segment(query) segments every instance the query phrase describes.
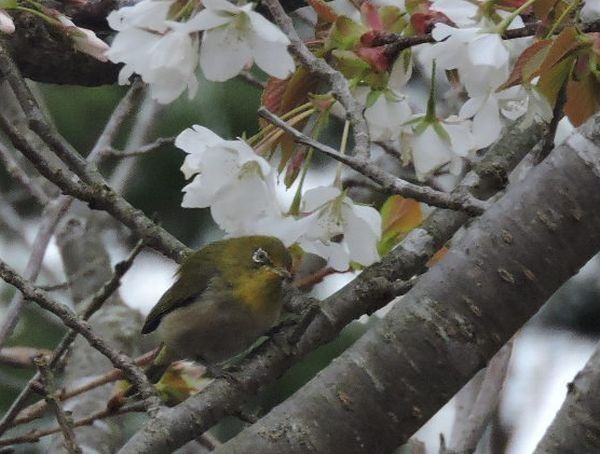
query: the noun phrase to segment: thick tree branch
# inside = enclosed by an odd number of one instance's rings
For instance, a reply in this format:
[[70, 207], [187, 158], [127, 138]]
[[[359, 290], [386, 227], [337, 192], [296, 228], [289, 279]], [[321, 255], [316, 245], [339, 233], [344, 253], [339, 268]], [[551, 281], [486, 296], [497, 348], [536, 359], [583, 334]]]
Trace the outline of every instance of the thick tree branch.
[[[320, 309], [299, 340], [288, 347], [288, 340], [297, 338], [296, 326], [287, 327], [258, 349], [243, 363], [235, 377], [243, 387], [235, 386], [225, 380], [218, 380], [209, 386], [199, 395], [192, 397], [173, 409], [167, 409], [151, 420], [122, 449], [121, 453], [164, 453], [182, 445], [205, 431], [227, 414], [235, 411], [248, 394], [273, 381], [310, 351], [334, 339], [341, 329], [353, 320], [366, 313], [371, 313], [390, 301], [390, 283], [398, 279], [407, 280], [424, 269], [427, 262], [469, 218], [465, 213], [439, 209], [434, 211], [420, 227], [412, 231], [400, 244], [378, 263], [369, 267], [353, 281], [320, 304]], [[486, 156], [466, 178], [461, 190], [473, 190], [478, 197], [486, 198], [496, 193], [506, 183], [508, 173], [537, 142], [541, 138], [542, 128], [537, 126], [525, 132], [515, 127], [491, 148]]]
[[555, 418], [536, 448], [535, 454], [589, 453], [600, 451], [600, 392], [600, 348], [597, 348], [591, 358], [568, 386], [566, 398]]
[[336, 453], [390, 452], [404, 442], [470, 379], [563, 282], [576, 272], [600, 247], [600, 216], [596, 215], [600, 197], [600, 115], [596, 115], [531, 172], [527, 179], [516, 184], [469, 228], [460, 241], [453, 246], [442, 261], [425, 274], [401, 302], [396, 304], [381, 322], [293, 396], [274, 409], [264, 418], [224, 445], [220, 452], [277, 452], [298, 453], [306, 451]]

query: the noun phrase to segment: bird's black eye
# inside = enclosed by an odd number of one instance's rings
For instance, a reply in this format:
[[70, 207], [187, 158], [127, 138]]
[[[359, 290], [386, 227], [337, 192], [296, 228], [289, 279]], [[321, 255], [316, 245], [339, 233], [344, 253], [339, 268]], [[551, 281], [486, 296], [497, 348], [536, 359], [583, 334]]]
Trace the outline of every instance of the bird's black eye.
[[268, 264], [271, 262], [269, 257], [267, 253], [264, 249], [260, 248], [258, 248], [253, 254], [252, 259], [255, 263], [262, 264]]

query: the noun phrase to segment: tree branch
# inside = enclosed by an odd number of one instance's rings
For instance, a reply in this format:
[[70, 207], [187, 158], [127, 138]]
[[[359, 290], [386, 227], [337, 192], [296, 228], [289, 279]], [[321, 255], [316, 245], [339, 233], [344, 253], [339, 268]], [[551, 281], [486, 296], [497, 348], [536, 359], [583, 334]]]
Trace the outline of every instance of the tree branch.
[[[199, 394], [188, 399], [173, 409], [164, 410], [151, 420], [126, 444], [120, 453], [157, 453], [166, 452], [182, 445], [207, 430], [226, 414], [234, 412], [248, 394], [273, 381], [309, 352], [332, 340], [344, 326], [365, 313], [370, 314], [390, 301], [391, 283], [399, 279], [407, 280], [424, 269], [427, 262], [469, 218], [465, 213], [438, 209], [431, 214], [420, 227], [411, 231], [403, 241], [378, 263], [367, 268], [353, 281], [320, 304], [320, 309], [303, 334], [301, 340], [288, 347], [288, 339], [297, 336], [296, 325], [284, 328], [270, 341], [265, 343], [241, 364], [240, 373], [234, 374], [240, 386], [234, 386], [226, 380], [216, 380]], [[529, 151], [541, 137], [543, 128], [536, 126], [525, 132], [514, 126], [488, 152], [485, 158], [466, 176], [461, 190], [474, 190], [479, 197], [486, 198], [494, 194], [506, 183], [508, 173]]]
[[461, 210], [473, 215], [478, 215], [484, 212], [488, 205], [486, 202], [477, 199], [467, 192], [460, 192], [446, 193], [408, 182], [388, 173], [378, 166], [373, 165], [367, 160], [360, 157], [341, 154], [336, 150], [309, 137], [289, 125], [262, 106], [258, 111], [259, 115], [293, 136], [296, 141], [304, 144], [344, 164], [378, 184], [385, 190], [393, 194], [398, 194], [408, 198], [412, 198], [430, 205], [443, 208]]
[[4, 262], [0, 260], [0, 277], [23, 293], [26, 299], [36, 302], [39, 306], [60, 318], [66, 326], [76, 331], [84, 337], [92, 347], [108, 358], [115, 367], [123, 370], [126, 376], [141, 393], [143, 399], [149, 399], [148, 406], [153, 408], [159, 404], [153, 388], [142, 371], [125, 355], [116, 351], [107, 345], [102, 338], [93, 332], [89, 324], [67, 307], [53, 300], [47, 293], [31, 284]]
[[276, 452], [299, 453], [305, 451], [335, 453], [390, 452], [404, 442], [489, 360], [498, 349], [534, 314], [550, 295], [600, 249], [600, 217], [595, 215], [600, 199], [600, 115], [595, 115], [562, 146], [555, 149], [546, 160], [531, 171], [528, 178], [512, 186], [506, 194], [470, 226], [460, 241], [454, 244], [441, 262], [426, 273], [400, 303], [396, 303], [382, 321], [304, 387], [258, 422], [224, 445], [220, 452]]
[[566, 398], [553, 421], [546, 431], [544, 436], [535, 449], [534, 454], [585, 453], [599, 452], [600, 448], [600, 395], [598, 391], [600, 387], [600, 348], [597, 348], [582, 370], [578, 373], [572, 382], [568, 384]]
[[332, 68], [324, 59], [316, 57], [307, 47], [297, 33], [290, 18], [285, 11], [278, 0], [263, 0], [263, 4], [267, 6], [272, 15], [275, 22], [289, 38], [291, 42], [290, 50], [307, 69], [331, 85], [332, 93], [345, 109], [347, 118], [353, 129], [353, 134], [355, 145], [354, 152], [356, 156], [362, 159], [368, 159], [370, 152], [369, 133], [367, 123], [363, 114], [364, 107], [354, 96], [351, 92], [349, 84], [345, 77], [338, 71]]
[[33, 359], [39, 370], [39, 374], [43, 384], [43, 392], [45, 401], [55, 414], [60, 430], [63, 434], [65, 446], [69, 454], [81, 454], [82, 450], [77, 443], [76, 437], [73, 428], [73, 422], [63, 409], [58, 400], [53, 375], [49, 369], [47, 360], [43, 356], [39, 356]]

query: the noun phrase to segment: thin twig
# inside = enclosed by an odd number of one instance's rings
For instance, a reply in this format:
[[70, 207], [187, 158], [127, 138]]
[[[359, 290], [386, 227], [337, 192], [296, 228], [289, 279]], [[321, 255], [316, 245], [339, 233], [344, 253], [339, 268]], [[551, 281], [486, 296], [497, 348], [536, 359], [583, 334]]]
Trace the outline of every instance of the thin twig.
[[98, 335], [94, 332], [89, 324], [70, 309], [54, 300], [45, 292], [30, 283], [4, 262], [0, 260], [0, 277], [8, 283], [22, 292], [27, 299], [33, 301], [43, 308], [59, 317], [66, 326], [76, 331], [84, 337], [90, 345], [110, 360], [115, 367], [123, 370], [126, 377], [140, 392], [142, 399], [148, 399], [148, 406], [153, 409], [158, 407], [160, 401], [146, 376], [128, 356], [113, 349]]
[[[130, 405], [122, 407], [116, 409], [112, 408], [106, 408], [96, 412], [86, 417], [80, 419], [73, 422], [72, 426], [75, 428], [92, 424], [96, 421], [109, 417], [134, 412], [143, 412], [145, 408], [142, 402], [137, 402]], [[61, 427], [52, 427], [54, 428], [35, 430], [25, 434], [9, 438], [0, 439], [0, 446], [7, 446], [25, 443], [34, 443], [39, 441], [43, 437], [57, 433], [61, 431]]]
[[[30, 126], [63, 161], [75, 175], [51, 164], [30, 140], [21, 133], [17, 127], [0, 115], [0, 125], [11, 141], [14, 147], [26, 156], [41, 174], [59, 187], [63, 192], [87, 203], [92, 208], [106, 211], [133, 231], [137, 236], [147, 239], [147, 245], [178, 261], [182, 259], [192, 251], [174, 237], [147, 217], [142, 211], [135, 208], [110, 187], [94, 165], [89, 164], [52, 128], [47, 124], [35, 100], [7, 51], [0, 45], [0, 66], [3, 75], [9, 83], [27, 116]], [[81, 180], [76, 182], [75, 176]], [[105, 143], [102, 149], [107, 148]]]
[[[436, 43], [437, 41], [432, 37], [431, 33], [412, 36], [406, 36], [396, 33], [387, 33], [379, 35], [373, 43], [373, 47], [386, 46], [386, 53], [393, 58], [399, 54], [402, 50], [426, 43]], [[501, 38], [508, 40], [534, 36], [541, 22], [528, 23], [522, 27], [505, 31]], [[585, 33], [600, 31], [600, 20], [582, 25], [582, 31]], [[556, 33], [560, 32], [563, 28], [557, 28]]]
[[433, 206], [450, 209], [463, 211], [472, 215], [480, 215], [488, 207], [488, 203], [477, 199], [468, 193], [446, 193], [405, 181], [358, 157], [341, 154], [336, 150], [309, 137], [292, 127], [262, 106], [258, 111], [259, 115], [292, 135], [296, 141], [307, 145], [345, 164], [380, 185], [389, 192], [415, 199]]
[[107, 157], [117, 158], [121, 158], [136, 157], [142, 155], [144, 155], [157, 150], [162, 146], [167, 144], [170, 145], [174, 144], [175, 140], [175, 136], [169, 137], [159, 138], [152, 142], [136, 149], [131, 151], [119, 150], [111, 147], [104, 150], [103, 155]]
[[368, 126], [363, 114], [364, 106], [352, 95], [348, 81], [342, 74], [331, 67], [324, 59], [316, 57], [308, 48], [298, 34], [293, 25], [292, 21], [283, 8], [278, 0], [263, 0], [263, 4], [265, 4], [271, 13], [275, 22], [289, 38], [291, 42], [290, 50], [307, 69], [329, 83], [333, 94], [345, 109], [347, 118], [352, 126], [355, 145], [354, 152], [356, 156], [362, 159], [367, 159], [370, 152]]
[[[47, 206], [43, 215], [24, 274], [25, 278], [35, 282], [39, 274], [47, 246], [60, 220], [69, 209], [73, 201], [72, 197], [62, 196], [50, 202], [46, 202]], [[100, 151], [113, 140], [119, 126], [128, 112], [133, 108], [134, 101], [139, 95], [142, 89], [142, 83], [136, 83], [118, 104], [88, 157], [92, 163], [100, 157]], [[0, 329], [0, 349], [14, 330], [17, 324], [25, 302], [18, 292], [13, 298], [7, 311]], [[19, 101], [28, 104], [38, 106], [33, 98], [29, 99], [28, 96], [33, 96], [12, 64], [11, 60], [5, 55], [0, 45], [0, 61], [7, 60], [8, 66], [6, 70], [14, 84], [20, 94]], [[0, 115], [0, 123], [6, 132], [19, 136], [18, 140], [27, 145], [27, 149], [33, 152], [28, 157], [37, 167], [36, 163], [41, 165], [45, 164], [50, 168], [50, 163], [43, 159], [41, 154], [36, 151], [34, 146], [28, 143], [8, 121]], [[52, 170], [65, 181], [70, 181], [58, 168]], [[41, 115], [38, 107], [32, 109]], [[76, 185], [71, 180], [70, 185]], [[0, 434], [2, 425], [0, 421]]]
[[[31, 249], [31, 253], [24, 271], [24, 278], [35, 282], [40, 272], [47, 247], [58, 223], [70, 206], [72, 199], [64, 196], [62, 196], [49, 203], [45, 210], [35, 239]], [[0, 347], [1, 349], [14, 330], [20, 318], [21, 313], [24, 306], [24, 299], [20, 293], [16, 293], [13, 297], [7, 310], [0, 327]]]
[[267, 84], [263, 81], [259, 79], [249, 72], [250, 71], [243, 70], [238, 74], [238, 78], [252, 86], [260, 90], [264, 90], [266, 88]]
[[152, 247], [167, 256], [179, 261], [192, 251], [169, 233], [147, 217], [141, 210], [135, 208], [106, 184], [103, 178], [101, 183], [87, 184], [82, 184], [73, 180], [71, 176], [49, 162], [29, 140], [12, 124], [0, 114], [0, 126], [11, 140], [14, 146], [27, 157], [42, 175], [57, 185], [65, 193], [87, 203], [91, 208], [103, 210], [107, 212], [127, 226], [138, 236], [145, 239], [148, 246]]
[[82, 449], [78, 445], [75, 434], [73, 430], [73, 421], [64, 411], [57, 398], [56, 389], [52, 373], [49, 369], [47, 359], [43, 356], [38, 356], [34, 358], [34, 362], [38, 368], [43, 384], [44, 398], [48, 405], [54, 411], [60, 430], [63, 435], [67, 451], [71, 454], [78, 454], [82, 453]]
[[[119, 369], [112, 369], [101, 375], [89, 378], [83, 383], [71, 389], [61, 391], [58, 395], [59, 400], [64, 401], [92, 390], [109, 383], [123, 379], [123, 371]], [[46, 401], [39, 401], [32, 404], [20, 411], [15, 419], [11, 422], [10, 427], [16, 426], [30, 422], [43, 416], [47, 408]], [[157, 348], [134, 359], [135, 364], [141, 367], [145, 367], [152, 362], [159, 350]]]
[[0, 362], [14, 367], [29, 368], [34, 366], [32, 359], [36, 356], [42, 355], [47, 356], [51, 355], [52, 351], [49, 350], [23, 346], [9, 346], [11, 347], [6, 347], [0, 350]]
[[[116, 290], [120, 284], [120, 280], [132, 265], [134, 260], [143, 248], [143, 242], [139, 241], [125, 260], [116, 264], [113, 274], [109, 280], [99, 289], [92, 296], [81, 316], [84, 321], [89, 319]], [[0, 434], [2, 434], [18, 414], [31, 392], [33, 383], [39, 379], [39, 374], [36, 374], [21, 391], [19, 395], [5, 414], [0, 421]], [[53, 369], [57, 366], [77, 335], [77, 330], [72, 330], [61, 339], [59, 344], [55, 349], [50, 360], [50, 368]]]
[[7, 148], [0, 142], [0, 161], [10, 176], [20, 183], [41, 206], [44, 206], [50, 202], [49, 198], [45, 190], [35, 180], [30, 178], [24, 170], [20, 166]]

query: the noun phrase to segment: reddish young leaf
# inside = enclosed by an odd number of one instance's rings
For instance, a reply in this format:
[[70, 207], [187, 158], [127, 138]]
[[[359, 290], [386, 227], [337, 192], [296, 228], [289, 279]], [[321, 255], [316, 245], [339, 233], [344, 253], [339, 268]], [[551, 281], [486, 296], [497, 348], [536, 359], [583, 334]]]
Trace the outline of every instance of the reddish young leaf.
[[380, 16], [378, 8], [372, 3], [369, 1], [363, 2], [360, 8], [363, 21], [371, 30], [380, 31], [384, 31], [384, 25], [382, 20]]
[[567, 87], [567, 98], [564, 109], [567, 116], [574, 126], [579, 126], [594, 114], [600, 110], [600, 83], [593, 73], [589, 72], [586, 76], [579, 80], [569, 80]]
[[397, 195], [388, 198], [380, 210], [382, 219], [382, 238], [378, 245], [378, 249], [381, 255], [385, 255], [388, 252], [412, 230], [422, 222], [423, 216], [420, 203], [412, 199], [407, 199]]
[[331, 24], [335, 22], [338, 16], [330, 5], [326, 2], [322, 0], [307, 0], [307, 2], [315, 11], [319, 19], [323, 21]]
[[566, 59], [549, 69], [551, 70], [541, 72], [540, 78], [538, 83], [538, 87], [541, 93], [545, 95], [550, 105], [554, 105], [559, 92], [561, 88], [570, 76], [573, 65], [573, 59]]
[[522, 52], [515, 63], [511, 73], [506, 82], [498, 88], [498, 91], [530, 81], [539, 74], [541, 64], [542, 64], [547, 55], [553, 40], [548, 39], [546, 40], [538, 41], [533, 44]]
[[540, 68], [541, 72], [543, 73], [547, 71], [564, 60], [570, 57], [574, 57], [574, 54], [580, 49], [590, 45], [589, 41], [580, 39], [580, 32], [575, 27], [571, 26], [564, 29], [561, 32], [554, 40], [546, 57]]
[[455, 25], [454, 22], [443, 13], [438, 11], [431, 10], [425, 13], [420, 12], [412, 14], [410, 20], [413, 27], [415, 31], [419, 34], [425, 34], [430, 33], [436, 23], [443, 23], [449, 25]]
[[370, 64], [372, 68], [379, 72], [384, 72], [390, 69], [393, 62], [385, 46], [380, 46], [373, 48], [364, 47], [356, 50], [356, 54], [360, 56], [364, 60]]

